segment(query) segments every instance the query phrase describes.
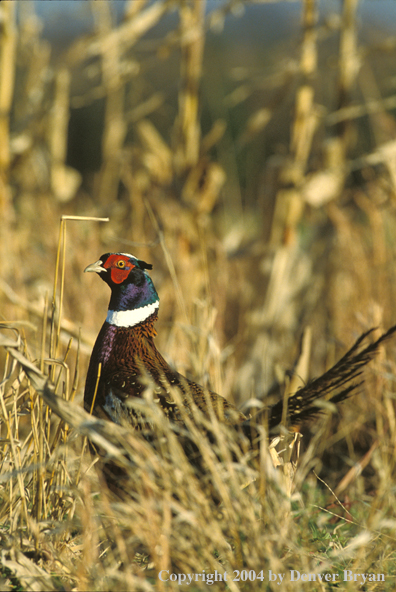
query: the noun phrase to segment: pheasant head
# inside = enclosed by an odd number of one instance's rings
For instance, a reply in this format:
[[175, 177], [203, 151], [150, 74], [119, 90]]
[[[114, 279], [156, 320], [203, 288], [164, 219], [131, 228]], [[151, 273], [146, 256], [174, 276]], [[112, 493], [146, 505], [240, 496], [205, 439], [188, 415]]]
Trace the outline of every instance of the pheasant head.
[[111, 296], [106, 320], [109, 324], [119, 327], [132, 327], [143, 322], [159, 309], [159, 298], [152, 281], [146, 270], [152, 269], [152, 265], [140, 260], [128, 253], [107, 253], [101, 256], [99, 260], [85, 268], [84, 272], [96, 272], [111, 289]]

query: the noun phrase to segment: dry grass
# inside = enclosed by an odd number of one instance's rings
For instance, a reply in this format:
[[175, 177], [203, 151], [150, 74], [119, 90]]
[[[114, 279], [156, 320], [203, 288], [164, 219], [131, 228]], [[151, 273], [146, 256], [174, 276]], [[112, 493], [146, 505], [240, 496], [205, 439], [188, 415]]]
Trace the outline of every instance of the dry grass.
[[[205, 15], [203, 0], [144, 2], [127, 2], [123, 21], [113, 24], [110, 3], [92, 2], [93, 33], [79, 38], [61, 54], [53, 57], [31, 3], [19, 3], [18, 25], [12, 2], [1, 3], [0, 76], [1, 355], [0, 412], [0, 540], [1, 588], [5, 590], [184, 590], [177, 582], [160, 582], [158, 572], [232, 574], [234, 570], [263, 571], [265, 581], [214, 583], [214, 590], [295, 589], [304, 584], [289, 581], [290, 570], [314, 573], [386, 573], [386, 582], [366, 582], [366, 590], [394, 590], [396, 556], [395, 489], [396, 438], [394, 345], [390, 343], [371, 366], [360, 394], [342, 405], [339, 415], [326, 416], [304, 429], [298, 466], [290, 495], [290, 479], [273, 467], [273, 454], [263, 439], [259, 456], [253, 456], [239, 436], [223, 426], [215, 426], [215, 440], [206, 437], [203, 417], [189, 431], [206, 470], [198, 473], [187, 461], [178, 435], [151, 406], [149, 389], [144, 403], [158, 429], [153, 441], [88, 417], [80, 406], [89, 352], [105, 313], [108, 295], [95, 277], [82, 278], [82, 269], [105, 251], [129, 250], [154, 264], [153, 277], [161, 298], [158, 347], [175, 366], [244, 407], [249, 399], [282, 398], [294, 365], [303, 381], [324, 371], [371, 325], [383, 330], [394, 323], [396, 241], [394, 237], [396, 183], [392, 83], [395, 43], [392, 36], [361, 45], [353, 0], [346, 1], [340, 18], [321, 23], [315, 1], [303, 1], [301, 45], [271, 52], [272, 71], [263, 74], [259, 63], [236, 68], [220, 58], [209, 41], [238, 11], [239, 2], [228, 0]], [[85, 445], [88, 435], [125, 469], [129, 497], [120, 497], [109, 491]], [[79, 145], [87, 134], [91, 156], [100, 129], [101, 159], [77, 169]], [[60, 216], [110, 217], [110, 223], [65, 219], [58, 231]], [[281, 588], [268, 581], [268, 571], [289, 574]], [[180, 20], [165, 33], [161, 25], [174, 10]], [[311, 590], [329, 590], [331, 586], [318, 581], [305, 584]], [[342, 589], [358, 590], [361, 582], [342, 582]], [[184, 589], [207, 589], [202, 579]]]
[[[13, 585], [23, 589], [128, 590], [179, 589], [177, 583], [164, 585], [158, 578], [158, 573], [193, 574], [237, 574], [244, 570], [264, 574], [265, 582], [256, 581], [255, 587], [266, 589], [269, 571], [288, 574], [293, 570], [314, 574], [328, 572], [342, 575], [343, 571], [384, 573], [391, 582], [395, 557], [393, 508], [394, 500], [390, 480], [394, 470], [394, 451], [387, 448], [385, 439], [373, 455], [372, 464], [377, 470], [376, 496], [360, 492], [342, 503], [333, 492], [328, 496], [316, 485], [317, 449], [323, 439], [326, 423], [321, 421], [319, 430], [299, 462], [291, 493], [289, 478], [279, 469], [275, 469], [264, 437], [257, 458], [238, 434], [215, 421], [196, 416], [196, 426], [186, 418], [190, 441], [196, 448], [202, 460], [199, 469], [194, 469], [186, 458], [179, 430], [174, 431], [153, 401], [149, 387], [142, 405], [155, 427], [155, 439], [147, 440], [140, 434], [92, 417], [73, 401], [74, 385], [65, 379], [63, 391], [49, 383], [50, 367], [43, 373], [21, 353], [25, 348], [23, 341], [12, 337], [0, 340], [8, 353], [5, 379], [1, 395], [3, 423], [6, 432], [1, 469], [2, 497], [1, 529], [3, 575]], [[96, 471], [85, 447], [86, 437], [100, 447], [107, 458], [123, 468], [118, 494], [108, 490], [100, 471]], [[253, 584], [230, 580], [227, 585], [229, 590], [251, 590]], [[190, 589], [206, 589], [201, 577]], [[296, 583], [285, 581], [284, 590], [293, 589]], [[356, 484], [356, 472], [347, 485]], [[383, 590], [383, 584], [369, 588]], [[213, 437], [205, 435], [209, 427]]]

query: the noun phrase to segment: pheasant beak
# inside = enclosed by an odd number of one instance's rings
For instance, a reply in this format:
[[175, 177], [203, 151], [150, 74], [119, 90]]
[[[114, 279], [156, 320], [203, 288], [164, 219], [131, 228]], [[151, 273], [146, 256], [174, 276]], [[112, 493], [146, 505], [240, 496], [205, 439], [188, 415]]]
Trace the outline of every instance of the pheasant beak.
[[84, 270], [84, 272], [94, 272], [98, 273], [107, 272], [107, 268], [106, 270], [103, 266], [103, 262], [100, 260], [97, 261], [87, 266]]

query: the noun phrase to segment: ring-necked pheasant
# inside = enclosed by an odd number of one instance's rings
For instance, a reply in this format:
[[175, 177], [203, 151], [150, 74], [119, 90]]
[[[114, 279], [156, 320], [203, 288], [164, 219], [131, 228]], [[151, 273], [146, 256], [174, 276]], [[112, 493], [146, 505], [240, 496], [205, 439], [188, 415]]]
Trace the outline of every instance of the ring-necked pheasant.
[[[232, 425], [239, 425], [247, 435], [251, 435], [251, 422], [233, 405], [216, 393], [207, 390], [172, 369], [155, 347], [154, 340], [156, 333], [154, 325], [158, 317], [159, 299], [152, 281], [147, 272], [153, 266], [127, 253], [108, 253], [86, 268], [85, 272], [96, 272], [111, 288], [111, 296], [107, 316], [98, 336], [92, 352], [85, 385], [84, 406], [87, 411], [120, 424], [129, 424], [140, 428], [145, 420], [136, 413], [127, 402], [133, 397], [141, 397], [150, 379], [154, 383], [156, 399], [172, 422], [182, 423], [181, 412], [172, 397], [172, 387], [179, 387], [184, 409], [191, 415], [191, 399], [204, 414], [209, 415], [210, 404], [219, 420]], [[286, 416], [288, 426], [297, 425], [321, 412], [316, 402], [323, 398], [335, 404], [345, 399], [359, 384], [349, 382], [360, 375], [362, 367], [372, 359], [380, 344], [396, 331], [396, 325], [373, 343], [363, 348], [363, 343], [370, 331], [362, 335], [338, 363], [320, 377], [312, 381], [288, 398], [286, 415], [283, 400], [255, 416], [257, 423], [264, 414], [270, 431], [277, 427]]]

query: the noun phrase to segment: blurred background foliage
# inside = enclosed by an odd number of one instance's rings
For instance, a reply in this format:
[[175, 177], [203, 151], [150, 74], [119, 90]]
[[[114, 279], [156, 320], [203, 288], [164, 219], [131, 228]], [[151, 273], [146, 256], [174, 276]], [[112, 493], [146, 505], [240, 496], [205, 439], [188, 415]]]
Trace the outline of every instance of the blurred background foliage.
[[[67, 230], [65, 288], [61, 338], [64, 344], [82, 328], [81, 377], [84, 373], [91, 346], [104, 317], [109, 293], [95, 278], [82, 276], [83, 268], [106, 251], [128, 251], [154, 264], [152, 275], [161, 298], [158, 345], [172, 364], [242, 405], [251, 397], [264, 398], [269, 392], [282, 393], [299, 353], [302, 334], [306, 333], [305, 365], [294, 378], [295, 386], [327, 368], [362, 331], [372, 326], [386, 327], [395, 321], [392, 306], [395, 296], [395, 185], [396, 181], [395, 90], [396, 13], [394, 3], [350, 0], [340, 2], [260, 2], [185, 0], [135, 0], [123, 2], [1, 2], [0, 133], [1, 282], [0, 301], [4, 320], [30, 320], [36, 328], [28, 339], [36, 357], [41, 356], [41, 319], [45, 300], [52, 291], [60, 215], [110, 216], [110, 223], [69, 222]], [[366, 410], [368, 393], [355, 404]]]

